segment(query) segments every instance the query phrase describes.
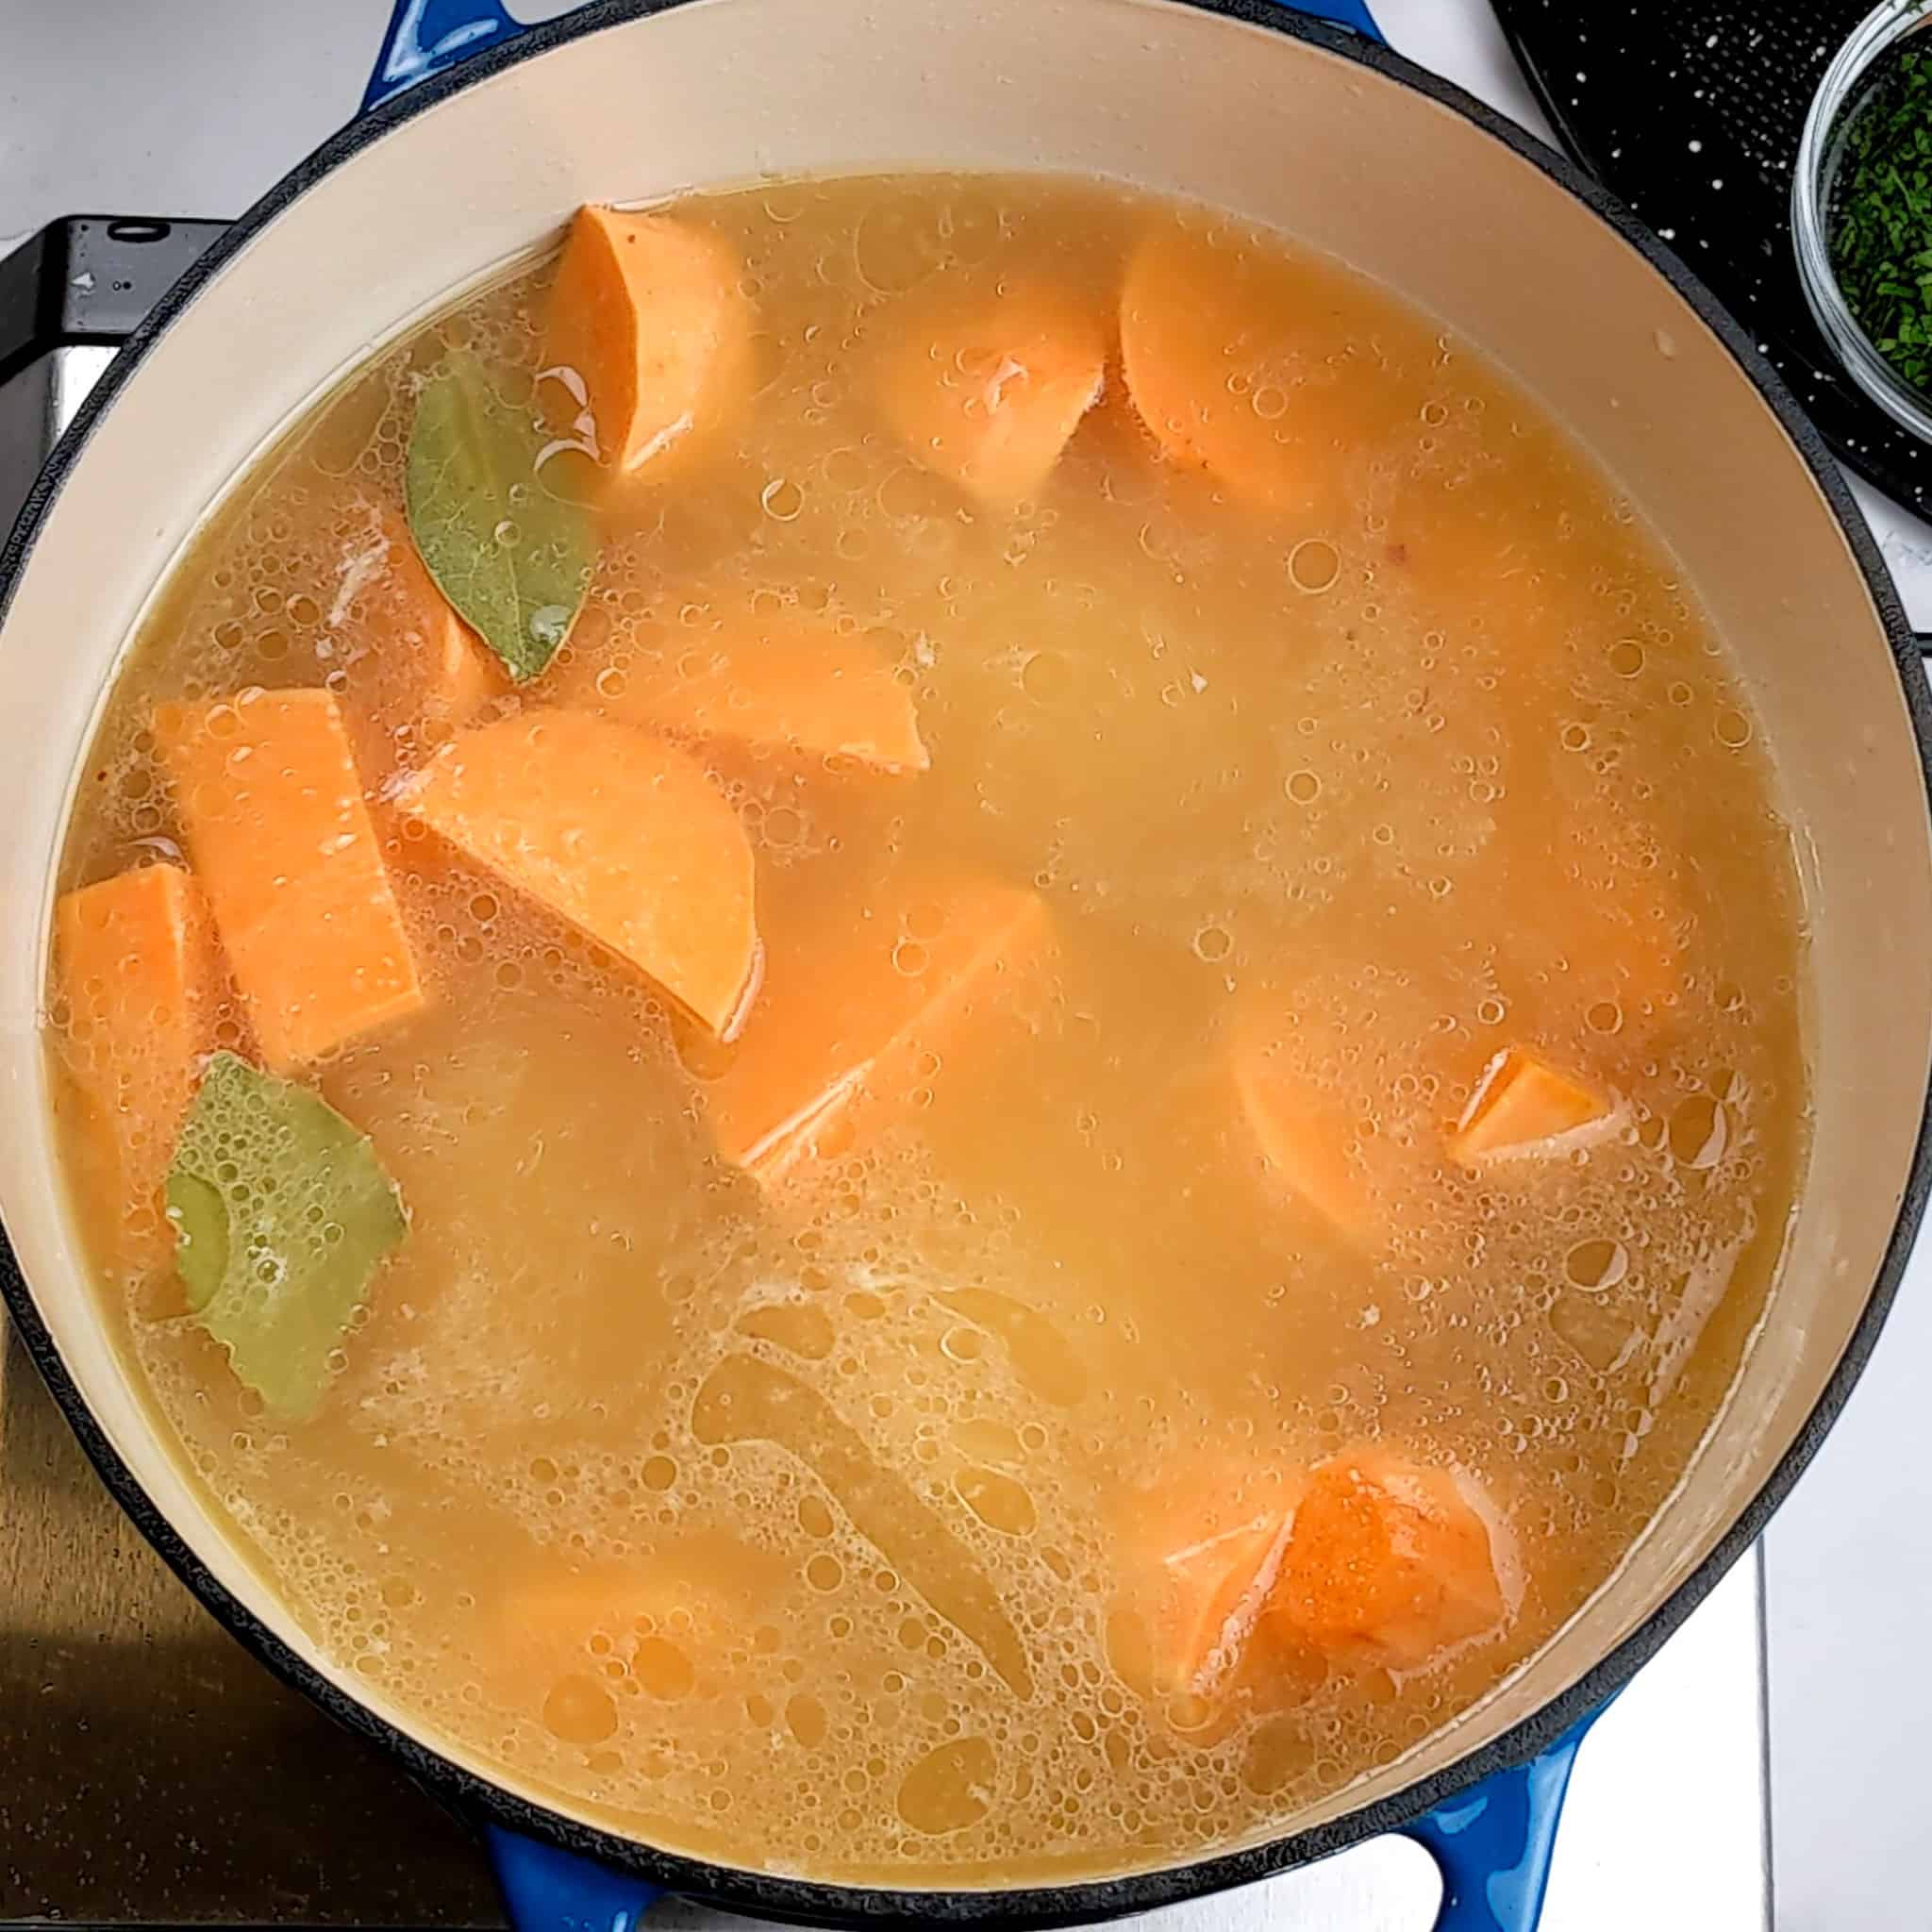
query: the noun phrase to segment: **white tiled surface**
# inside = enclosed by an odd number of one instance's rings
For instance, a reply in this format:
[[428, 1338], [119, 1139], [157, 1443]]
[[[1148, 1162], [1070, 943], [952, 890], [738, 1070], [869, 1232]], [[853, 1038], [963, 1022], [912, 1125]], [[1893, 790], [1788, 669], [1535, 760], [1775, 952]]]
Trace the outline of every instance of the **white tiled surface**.
[[[1932, 1914], [1925, 1874], [1924, 1732], [1932, 1726], [1932, 1674], [1923, 1667], [1932, 1619], [1932, 1458], [1925, 1450], [1924, 1377], [1932, 1360], [1932, 1284], [1915, 1264], [1879, 1357], [1832, 1439], [1769, 1536], [1774, 1840], [1778, 1932], [1927, 1932]], [[377, 0], [0, 0], [0, 245], [65, 212], [232, 215], [349, 115], [358, 97], [389, 8]], [[1662, 1674], [1640, 1680], [1609, 1721], [1636, 1740], [1632, 1754], [1587, 1747], [1547, 1932], [1601, 1924], [1662, 1932], [1730, 1932], [1722, 1900], [1698, 1892], [1748, 1827], [1707, 1767], [1677, 1761], [1641, 1767], [1641, 1698], [1670, 1694]], [[1350, 1855], [1379, 1861], [1381, 1907], [1368, 1907], [1347, 1859], [1213, 1907], [1198, 1924], [1391, 1932], [1424, 1922], [1434, 1881], [1408, 1846]], [[1533, 125], [1538, 122], [1483, 0], [1375, 0], [1393, 44]], [[1932, 530], [1869, 493], [1864, 498], [1918, 621], [1932, 627]], [[1607, 1775], [1643, 1783], [1660, 1837], [1590, 1844], [1592, 1780]], [[1739, 1649], [1716, 1638], [1690, 1667], [1701, 1681]], [[1605, 1792], [1604, 1815], [1624, 1816], [1629, 1792]], [[532, 0], [530, 15], [566, 11], [568, 0]]]

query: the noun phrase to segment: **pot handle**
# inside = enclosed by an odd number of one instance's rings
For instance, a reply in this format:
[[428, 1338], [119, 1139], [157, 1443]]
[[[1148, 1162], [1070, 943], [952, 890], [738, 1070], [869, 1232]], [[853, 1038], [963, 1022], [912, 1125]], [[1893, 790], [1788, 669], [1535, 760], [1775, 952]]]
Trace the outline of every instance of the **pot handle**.
[[[526, 25], [515, 19], [498, 0], [396, 0], [376, 63], [361, 100], [358, 115], [367, 113], [423, 80], [525, 32]], [[1364, 0], [1277, 0], [1291, 10], [1334, 22], [1377, 41], [1383, 39]]]
[[662, 1887], [554, 1846], [492, 1825], [486, 1829], [488, 1851], [513, 1932], [636, 1932], [641, 1918], [662, 1894]]
[[[1407, 1827], [1405, 1834], [1427, 1850], [1441, 1872], [1444, 1890], [1434, 1932], [1535, 1932], [1544, 1898], [1559, 1815], [1578, 1747], [1600, 1711], [1591, 1711], [1529, 1762], [1500, 1771]], [[641, 1918], [664, 1893], [654, 1884], [546, 1843], [492, 1826], [486, 1831], [489, 1853], [514, 1932], [638, 1932]]]
[[396, 0], [377, 59], [358, 108], [358, 118], [418, 83], [525, 32], [526, 25], [514, 19], [496, 0]]
[[1366, 0], [1275, 0], [1291, 10], [1349, 28], [1377, 42], [1385, 42], [1385, 38], [1373, 17]]
[[1403, 1833], [1428, 1851], [1441, 1872], [1444, 1892], [1434, 1932], [1534, 1932], [1541, 1917], [1559, 1818], [1576, 1751], [1601, 1709], [1590, 1712], [1534, 1758], [1494, 1774], [1424, 1816]]

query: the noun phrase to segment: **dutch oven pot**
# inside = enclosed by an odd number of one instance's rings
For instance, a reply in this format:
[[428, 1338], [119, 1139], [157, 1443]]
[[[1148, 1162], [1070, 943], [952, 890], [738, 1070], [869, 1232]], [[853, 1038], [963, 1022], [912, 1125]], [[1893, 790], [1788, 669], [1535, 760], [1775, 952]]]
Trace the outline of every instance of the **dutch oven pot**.
[[[117, 1496], [198, 1596], [272, 1667], [484, 1824], [519, 1922], [621, 1928], [661, 1889], [820, 1924], [908, 1918], [1041, 1925], [1136, 1912], [1281, 1871], [1392, 1828], [1422, 1836], [1445, 1868], [1444, 1925], [1527, 1932], [1575, 1733], [1757, 1535], [1849, 1393], [1905, 1263], [1926, 1188], [1925, 1101], [1932, 1040], [1932, 826], [1927, 808], [1928, 705], [1914, 646], [1866, 532], [1821, 442], [1752, 346], [1669, 252], [1574, 169], [1463, 94], [1377, 46], [1359, 6], [1331, 5], [1356, 30], [1306, 20], [1264, 0], [610, 0], [520, 36], [491, 0], [402, 0], [365, 116], [285, 179], [188, 274], [123, 354], [55, 454], [0, 562], [0, 1210], [16, 1265], [0, 1268], [9, 1307], [55, 1393]], [[431, 310], [554, 240], [576, 205], [786, 175], [913, 167], [1056, 171], [1111, 176], [1277, 226], [1387, 282], [1498, 358], [1590, 446], [1664, 536], [1730, 645], [1768, 730], [1801, 860], [1811, 940], [1812, 1154], [1767, 1316], [1730, 1401], [1660, 1517], [1592, 1601], [1539, 1656], [1457, 1723], [1268, 1838], [1210, 1857], [1056, 1888], [898, 1892], [797, 1882], [776, 1844], [768, 1870], [725, 1870], [592, 1829], [425, 1726], [321, 1653], [275, 1597], [170, 1450], [96, 1315], [57, 1167], [39, 1032], [55, 865], [87, 745], [127, 638], [170, 564], [235, 475], [346, 371]]]

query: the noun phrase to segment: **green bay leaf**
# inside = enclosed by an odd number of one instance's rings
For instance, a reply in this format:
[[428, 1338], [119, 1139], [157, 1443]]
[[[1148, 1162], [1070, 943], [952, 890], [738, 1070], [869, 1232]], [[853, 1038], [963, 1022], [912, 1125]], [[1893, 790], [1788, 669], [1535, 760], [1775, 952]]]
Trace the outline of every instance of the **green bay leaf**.
[[225, 1051], [211, 1057], [184, 1125], [166, 1182], [167, 1209], [176, 1236], [176, 1263], [193, 1315], [228, 1354], [235, 1373], [278, 1416], [297, 1417], [312, 1409], [329, 1378], [328, 1357], [341, 1343], [379, 1264], [408, 1232], [407, 1210], [367, 1138], [315, 1092], [259, 1070]]
[[582, 606], [594, 562], [596, 538], [587, 508], [551, 493], [537, 472], [541, 447], [535, 428], [496, 396], [479, 361], [458, 353], [419, 395], [407, 456], [406, 498], [410, 532], [425, 567], [458, 613], [482, 637], [520, 683], [538, 676], [565, 640]]

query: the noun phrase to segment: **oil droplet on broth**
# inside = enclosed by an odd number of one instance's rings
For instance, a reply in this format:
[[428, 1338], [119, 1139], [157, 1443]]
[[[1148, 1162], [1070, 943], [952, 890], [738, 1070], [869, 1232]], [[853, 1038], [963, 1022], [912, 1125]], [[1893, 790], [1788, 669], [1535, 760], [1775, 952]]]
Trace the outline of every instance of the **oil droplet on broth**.
[[1294, 587], [1305, 593], [1319, 594], [1333, 588], [1341, 574], [1341, 556], [1335, 546], [1324, 540], [1308, 539], [1295, 544], [1289, 557], [1289, 573]]
[[741, 1334], [773, 1343], [808, 1360], [823, 1360], [832, 1353], [838, 1335], [832, 1317], [823, 1308], [805, 1303], [774, 1303], [749, 1310], [739, 1317], [736, 1326]]
[[542, 1710], [544, 1726], [557, 1738], [569, 1744], [587, 1746], [601, 1742], [615, 1733], [619, 1722], [614, 1700], [606, 1687], [585, 1674], [574, 1674], [558, 1680], [546, 1696]]
[[1264, 1721], [1248, 1739], [1242, 1753], [1241, 1775], [1243, 1784], [1259, 1796], [1274, 1796], [1306, 1775], [1315, 1747], [1304, 1725], [1291, 1718], [1278, 1717]]
[[998, 1472], [981, 1468], [969, 1468], [959, 1473], [955, 1485], [958, 1494], [974, 1515], [990, 1527], [1010, 1536], [1030, 1536], [1038, 1523], [1038, 1513], [1031, 1495], [1020, 1482]]
[[1552, 1329], [1590, 1369], [1600, 1374], [1608, 1374], [1626, 1363], [1641, 1341], [1641, 1330], [1636, 1317], [1617, 1299], [1567, 1287], [1557, 1298], [1549, 1317]]
[[1614, 1240], [1593, 1239], [1579, 1243], [1571, 1249], [1565, 1264], [1568, 1279], [1576, 1288], [1592, 1292], [1606, 1291], [1619, 1285], [1628, 1272], [1629, 1260], [1628, 1252], [1623, 1242]]
[[1729, 1141], [1729, 1123], [1725, 1108], [1711, 1094], [1697, 1094], [1682, 1102], [1671, 1116], [1668, 1132], [1669, 1151], [1680, 1165], [1698, 1172], [1714, 1168], [1723, 1160]]
[[1021, 675], [1022, 686], [1028, 697], [1042, 705], [1052, 705], [1063, 699], [1069, 692], [1073, 684], [1072, 673], [1065, 658], [1053, 651], [1037, 651], [1027, 658]]
[[641, 1640], [630, 1659], [629, 1674], [647, 1695], [661, 1701], [675, 1701], [690, 1694], [695, 1683], [695, 1669], [688, 1653], [677, 1644], [660, 1636]]
[[785, 1713], [787, 1725], [795, 1740], [806, 1750], [816, 1751], [824, 1745], [828, 1730], [828, 1720], [824, 1707], [817, 1698], [808, 1693], [800, 1693], [788, 1700]]
[[984, 1738], [969, 1737], [941, 1745], [921, 1759], [904, 1778], [895, 1801], [899, 1816], [916, 1832], [935, 1836], [962, 1830], [985, 1817], [994, 1799], [997, 1759], [993, 1745]]
[[962, 1421], [954, 1431], [954, 1440], [961, 1453], [973, 1460], [1010, 1468], [1021, 1463], [1027, 1454], [1018, 1432], [1011, 1424], [993, 1418], [973, 1417]]

